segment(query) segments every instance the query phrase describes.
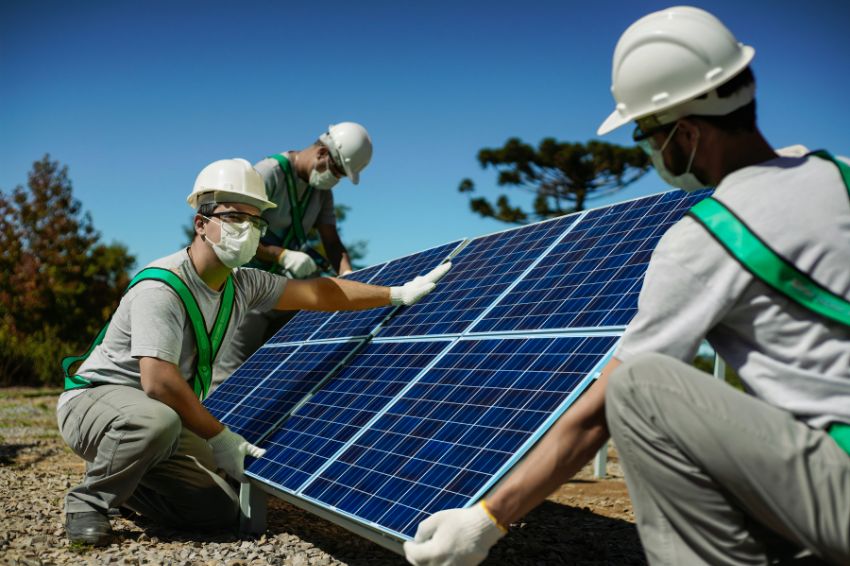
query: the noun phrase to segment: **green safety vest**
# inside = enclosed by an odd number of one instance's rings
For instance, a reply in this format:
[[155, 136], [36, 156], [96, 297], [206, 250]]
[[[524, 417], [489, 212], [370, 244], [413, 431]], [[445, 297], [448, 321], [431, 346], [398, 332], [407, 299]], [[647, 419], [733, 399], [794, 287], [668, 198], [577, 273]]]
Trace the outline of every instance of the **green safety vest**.
[[[133, 278], [124, 292], [128, 291], [138, 283], [145, 280], [153, 280], [165, 283], [175, 291], [183, 304], [191, 323], [195, 336], [198, 353], [196, 371], [192, 378], [190, 385], [202, 401], [208, 393], [212, 377], [212, 363], [218, 353], [232, 313], [235, 290], [232, 276], [228, 276], [223, 291], [220, 306], [211, 333], [207, 334], [205, 320], [194, 296], [185, 283], [173, 272], [163, 268], [151, 267], [142, 270]], [[88, 358], [96, 346], [102, 343], [110, 322], [108, 320], [85, 353], [78, 356], [68, 356], [61, 361], [64, 375], [64, 389], [68, 390], [93, 386], [90, 381], [78, 375], [72, 375], [68, 372], [71, 366]]]
[[276, 160], [279, 164], [284, 174], [291, 211], [291, 225], [290, 229], [282, 241], [282, 247], [287, 248], [292, 241], [295, 237], [300, 245], [306, 244], [307, 240], [303, 227], [303, 218], [313, 192], [313, 187], [309, 185], [302, 200], [297, 200], [296, 183], [290, 162], [284, 154], [276, 154], [268, 157]]
[[[297, 197], [296, 181], [290, 162], [284, 154], [276, 154], [267, 157], [277, 161], [283, 173], [291, 214], [291, 225], [289, 230], [284, 234], [279, 235], [272, 232], [269, 233], [276, 239], [271, 241], [275, 244], [287, 249], [294, 242], [302, 246], [308, 242], [303, 227], [303, 218], [314, 190], [312, 186], [308, 186], [303, 198], [299, 201]], [[270, 263], [254, 258], [246, 266], [265, 270], [277, 274], [281, 273], [281, 267], [275, 262]]]
[[[688, 214], [700, 224], [752, 275], [779, 293], [814, 313], [844, 325], [850, 326], [850, 302], [821, 285], [777, 253], [745, 224], [735, 213], [719, 201], [710, 196], [692, 207]], [[850, 424], [836, 423], [829, 428], [829, 433], [844, 450], [850, 454]], [[821, 150], [810, 154], [834, 163], [838, 168], [850, 197], [850, 166], [825, 151]]]

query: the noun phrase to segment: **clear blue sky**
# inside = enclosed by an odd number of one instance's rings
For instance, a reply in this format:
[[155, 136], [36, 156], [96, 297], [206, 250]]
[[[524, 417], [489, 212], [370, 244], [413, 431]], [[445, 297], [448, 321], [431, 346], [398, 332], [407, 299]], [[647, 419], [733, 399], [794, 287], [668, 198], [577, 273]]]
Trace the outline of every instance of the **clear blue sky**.
[[[270, 2], [102, 1], [68, 2], [6, 0], [0, 4], [0, 189], [7, 191], [24, 182], [32, 163], [46, 152], [68, 166], [76, 194], [107, 242], [121, 241], [139, 258], [137, 267], [176, 250], [184, 241], [182, 229], [192, 213], [184, 201], [199, 170], [211, 160], [242, 156], [254, 162], [270, 153], [309, 145], [328, 124], [351, 119], [367, 126], [375, 144], [374, 158], [357, 187], [343, 181], [335, 191], [337, 201], [353, 208], [343, 228], [343, 240], [369, 240], [367, 263], [379, 262], [454, 239], [497, 231], [506, 225], [474, 216], [457, 187], [462, 178], [471, 176], [484, 196], [497, 194], [494, 171], [480, 169], [475, 156], [481, 147], [498, 147], [513, 135], [535, 144], [548, 135], [567, 141], [589, 141], [614, 104], [609, 92], [611, 56], [619, 34], [637, 17], [672, 4], [650, 1], [427, 1]], [[740, 40], [756, 47], [760, 126], [775, 147], [797, 143], [850, 155], [850, 74], [848, 70], [850, 1], [740, 1], [699, 2], [722, 19]], [[654, 173], [615, 199], [624, 199], [665, 189]], [[615, 143], [629, 143], [626, 128], [603, 139]]]

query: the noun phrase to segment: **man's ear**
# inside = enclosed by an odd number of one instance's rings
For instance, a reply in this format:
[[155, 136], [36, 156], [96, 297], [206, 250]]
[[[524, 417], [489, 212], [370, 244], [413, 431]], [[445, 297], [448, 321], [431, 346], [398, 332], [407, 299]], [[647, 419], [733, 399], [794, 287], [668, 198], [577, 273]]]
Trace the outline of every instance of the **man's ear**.
[[691, 118], [682, 118], [679, 122], [679, 126], [677, 130], [677, 134], [680, 138], [680, 142], [687, 147], [686, 151], [689, 151], [698, 141], [702, 133], [702, 125], [698, 120]]
[[196, 213], [193, 219], [193, 223], [195, 234], [201, 236], [202, 241], [205, 237], [205, 219], [198, 213]]

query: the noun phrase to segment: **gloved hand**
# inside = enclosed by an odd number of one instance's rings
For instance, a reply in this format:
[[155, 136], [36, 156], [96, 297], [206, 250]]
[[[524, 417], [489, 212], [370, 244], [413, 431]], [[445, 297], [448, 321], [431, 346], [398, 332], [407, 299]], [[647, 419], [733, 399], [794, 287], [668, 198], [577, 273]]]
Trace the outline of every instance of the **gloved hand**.
[[451, 267], [451, 261], [440, 265], [425, 275], [416, 277], [402, 286], [397, 286], [391, 287], [390, 297], [392, 305], [413, 305], [435, 288], [437, 281], [442, 278]]
[[490, 548], [508, 532], [498, 525], [487, 510], [484, 501], [470, 508], [445, 510], [437, 513], [420, 523], [413, 541], [404, 542], [404, 548], [406, 559], [415, 566], [475, 566], [486, 558]]
[[246, 454], [256, 458], [262, 457], [266, 451], [251, 444], [239, 434], [233, 432], [226, 426], [222, 431], [208, 440], [213, 452], [214, 459], [218, 467], [222, 468], [229, 476], [243, 483], [247, 483], [247, 479], [244, 475], [244, 459]]
[[306, 278], [313, 274], [318, 270], [315, 262], [308, 254], [298, 251], [285, 249], [278, 257], [278, 262], [284, 270], [289, 271], [294, 278]]

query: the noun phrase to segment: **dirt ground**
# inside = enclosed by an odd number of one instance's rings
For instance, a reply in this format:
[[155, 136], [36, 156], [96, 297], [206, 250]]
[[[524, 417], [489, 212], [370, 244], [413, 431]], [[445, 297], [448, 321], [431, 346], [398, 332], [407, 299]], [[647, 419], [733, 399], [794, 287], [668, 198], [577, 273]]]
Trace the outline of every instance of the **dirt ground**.
[[[371, 565], [405, 564], [403, 558], [341, 528], [276, 499], [270, 502], [267, 532], [252, 537], [229, 533], [194, 533], [169, 530], [139, 521], [114, 517], [113, 526], [120, 538], [110, 546], [99, 548], [71, 544], [64, 538], [62, 504], [65, 490], [81, 480], [84, 463], [65, 446], [56, 428], [54, 412], [58, 390], [0, 388], [0, 564], [192, 564], [238, 566], [277, 564], [298, 566], [334, 564]], [[533, 565], [564, 564], [646, 564], [634, 524], [632, 509], [614, 448], [609, 448], [608, 478], [596, 480], [589, 465], [519, 524], [513, 526], [510, 534], [493, 549], [486, 564]]]

